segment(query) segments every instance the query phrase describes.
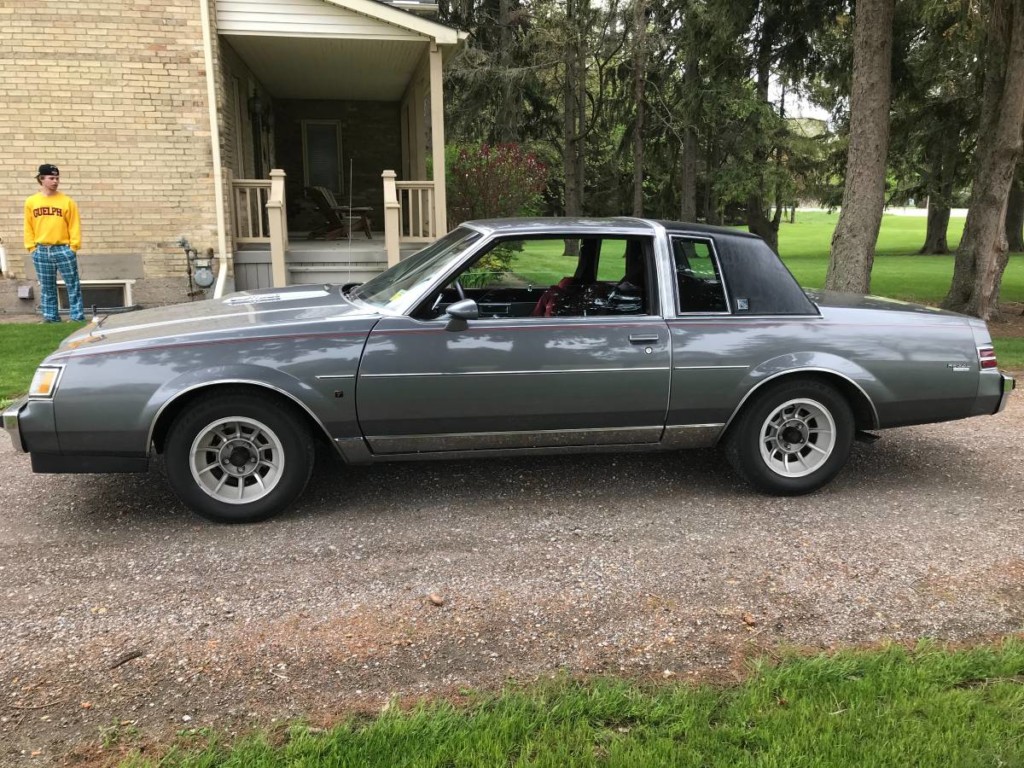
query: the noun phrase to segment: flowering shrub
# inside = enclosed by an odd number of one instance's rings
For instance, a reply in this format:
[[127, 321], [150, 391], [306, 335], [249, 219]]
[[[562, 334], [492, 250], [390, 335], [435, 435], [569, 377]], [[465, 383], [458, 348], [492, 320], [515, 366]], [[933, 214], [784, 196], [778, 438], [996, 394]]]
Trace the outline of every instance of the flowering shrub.
[[[540, 206], [541, 194], [547, 184], [547, 169], [533, 154], [526, 151], [518, 144], [480, 145], [457, 147], [446, 159], [448, 167], [448, 209], [449, 223], [454, 224], [470, 219], [506, 217], [536, 213]], [[482, 285], [509, 271], [516, 252], [508, 247], [499, 247], [492, 250], [460, 278], [468, 286]]]
[[454, 148], [448, 160], [448, 182], [447, 187], [449, 224], [456, 224], [469, 219], [516, 216], [538, 212], [541, 193], [546, 186], [548, 173], [547, 168], [531, 153], [526, 151], [518, 144], [482, 144]]

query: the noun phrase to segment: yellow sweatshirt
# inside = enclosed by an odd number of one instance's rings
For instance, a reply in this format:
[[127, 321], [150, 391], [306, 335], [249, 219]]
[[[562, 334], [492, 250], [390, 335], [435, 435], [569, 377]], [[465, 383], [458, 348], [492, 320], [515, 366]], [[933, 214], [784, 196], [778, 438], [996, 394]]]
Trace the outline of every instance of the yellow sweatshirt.
[[77, 206], [71, 198], [60, 192], [50, 196], [39, 192], [27, 198], [24, 207], [24, 244], [26, 249], [32, 251], [38, 244], [51, 245], [70, 245], [71, 250], [77, 253], [81, 244], [81, 229]]

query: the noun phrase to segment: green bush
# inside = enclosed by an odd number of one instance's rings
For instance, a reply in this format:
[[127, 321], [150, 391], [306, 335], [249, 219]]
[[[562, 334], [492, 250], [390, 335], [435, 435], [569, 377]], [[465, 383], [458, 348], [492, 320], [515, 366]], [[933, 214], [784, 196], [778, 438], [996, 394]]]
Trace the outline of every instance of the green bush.
[[447, 195], [449, 224], [455, 224], [472, 219], [529, 215], [538, 212], [542, 192], [547, 184], [548, 170], [535, 156], [517, 144], [451, 146], [449, 150]]

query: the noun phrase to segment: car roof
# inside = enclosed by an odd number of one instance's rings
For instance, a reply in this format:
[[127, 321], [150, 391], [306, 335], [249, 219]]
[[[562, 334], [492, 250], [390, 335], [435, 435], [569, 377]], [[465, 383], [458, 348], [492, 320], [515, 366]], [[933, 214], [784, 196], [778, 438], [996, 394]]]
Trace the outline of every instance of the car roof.
[[517, 217], [473, 220], [467, 221], [461, 225], [494, 234], [529, 234], [532, 229], [539, 235], [550, 233], [571, 232], [578, 234], [591, 230], [607, 233], [638, 234], [654, 234], [660, 226], [672, 233], [688, 233], [721, 237], [747, 237], [757, 239], [755, 235], [733, 229], [702, 224], [650, 219], [635, 217]]

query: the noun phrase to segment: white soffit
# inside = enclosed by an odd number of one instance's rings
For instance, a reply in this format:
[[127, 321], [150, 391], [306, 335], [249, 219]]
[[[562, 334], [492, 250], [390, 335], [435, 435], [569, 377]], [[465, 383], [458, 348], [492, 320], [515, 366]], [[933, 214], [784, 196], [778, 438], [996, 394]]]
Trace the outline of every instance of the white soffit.
[[293, 99], [337, 99], [375, 101], [398, 101], [403, 94], [426, 50], [425, 43], [395, 41], [276, 37], [241, 35], [233, 35], [228, 38], [230, 44], [253, 71], [273, 97]]
[[217, 32], [228, 41], [272, 95], [279, 98], [396, 101], [401, 98], [432, 42], [449, 51], [468, 35], [377, 0], [217, 0]]

